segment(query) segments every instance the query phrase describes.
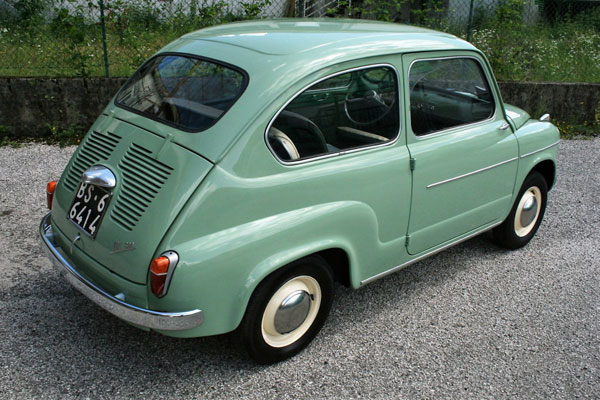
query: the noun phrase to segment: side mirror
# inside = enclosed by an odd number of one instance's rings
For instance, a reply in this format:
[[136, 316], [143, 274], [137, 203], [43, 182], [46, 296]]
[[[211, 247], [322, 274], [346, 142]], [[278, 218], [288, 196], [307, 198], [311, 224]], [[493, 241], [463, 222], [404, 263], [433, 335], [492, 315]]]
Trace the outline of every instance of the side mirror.
[[546, 113], [542, 115], [539, 119], [539, 121], [544, 122], [550, 122], [551, 116], [550, 118], [550, 114]]

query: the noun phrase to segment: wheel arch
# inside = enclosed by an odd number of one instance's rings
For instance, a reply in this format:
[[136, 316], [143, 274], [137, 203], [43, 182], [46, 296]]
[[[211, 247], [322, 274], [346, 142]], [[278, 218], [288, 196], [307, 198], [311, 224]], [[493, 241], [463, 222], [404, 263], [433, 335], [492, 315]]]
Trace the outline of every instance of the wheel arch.
[[319, 251], [312, 254], [321, 256], [331, 268], [334, 275], [334, 280], [347, 287], [351, 287], [351, 276], [350, 259], [346, 250], [338, 247], [328, 249]]
[[306, 347], [317, 334], [327, 319], [334, 295], [334, 277], [331, 269], [323, 257], [314, 253], [284, 266], [274, 271], [263, 279], [255, 288], [244, 311], [244, 316], [237, 329], [237, 333], [250, 356], [263, 365], [283, 360], [294, 355]]
[[339, 245], [325, 248], [316, 244], [311, 250], [303, 250], [287, 251], [285, 255], [281, 254], [274, 255], [266, 260], [253, 271], [250, 278], [254, 283], [251, 288], [247, 291], [248, 295], [244, 302], [244, 309], [242, 315], [245, 314], [248, 303], [250, 299], [261, 283], [274, 274], [291, 264], [311, 256], [320, 256], [332, 270], [334, 280], [349, 288], [352, 284], [352, 271], [351, 273], [352, 258], [351, 253], [347, 247]]
[[556, 166], [553, 160], [547, 159], [537, 163], [531, 170], [529, 173], [533, 171], [537, 171], [545, 178], [548, 189], [548, 192], [552, 188], [555, 182], [556, 176]]

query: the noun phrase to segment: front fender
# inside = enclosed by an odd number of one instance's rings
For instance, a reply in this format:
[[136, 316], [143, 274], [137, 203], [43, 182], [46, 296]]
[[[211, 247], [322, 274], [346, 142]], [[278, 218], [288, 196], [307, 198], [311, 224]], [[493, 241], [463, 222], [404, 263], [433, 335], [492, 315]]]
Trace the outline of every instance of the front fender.
[[[523, 183], [529, 173], [539, 165], [544, 162], [552, 162], [555, 170], [557, 149], [560, 141], [560, 134], [557, 128], [552, 124], [548, 122], [542, 122], [535, 120], [529, 120], [526, 124], [515, 132], [517, 138], [519, 143], [519, 164], [515, 187], [513, 194], [513, 203]], [[548, 182], [548, 187], [551, 188], [554, 182]]]

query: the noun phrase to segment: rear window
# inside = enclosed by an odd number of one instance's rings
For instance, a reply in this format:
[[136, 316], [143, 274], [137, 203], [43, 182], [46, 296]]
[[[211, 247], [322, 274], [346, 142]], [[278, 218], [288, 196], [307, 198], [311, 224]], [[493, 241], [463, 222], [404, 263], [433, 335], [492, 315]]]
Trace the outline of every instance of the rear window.
[[247, 76], [239, 69], [213, 61], [182, 54], [165, 54], [152, 58], [140, 68], [123, 87], [116, 98], [117, 105], [140, 114], [187, 131], [197, 132], [206, 130], [222, 117], [241, 95], [247, 84]]

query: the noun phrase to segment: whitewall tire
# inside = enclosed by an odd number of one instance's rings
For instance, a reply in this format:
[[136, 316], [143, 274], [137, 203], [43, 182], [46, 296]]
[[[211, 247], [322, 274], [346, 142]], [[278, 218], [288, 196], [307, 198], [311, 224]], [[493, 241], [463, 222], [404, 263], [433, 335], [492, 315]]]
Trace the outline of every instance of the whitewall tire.
[[515, 249], [525, 246], [533, 237], [537, 231], [542, 221], [546, 207], [547, 197], [547, 184], [545, 178], [538, 171], [532, 171], [526, 178], [520, 190], [510, 213], [504, 222], [492, 231], [492, 236], [495, 242], [504, 248]]
[[276, 271], [264, 279], [256, 288], [250, 300], [239, 330], [243, 344], [251, 357], [260, 363], [267, 364], [283, 360], [296, 354], [306, 347], [321, 329], [328, 315], [333, 300], [333, 275], [329, 266], [321, 257], [313, 255], [294, 262]]

